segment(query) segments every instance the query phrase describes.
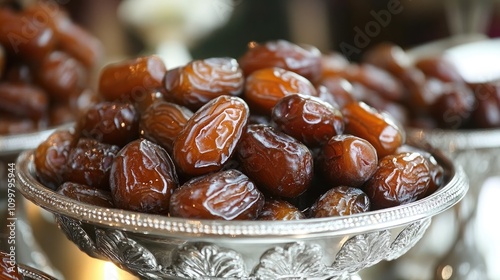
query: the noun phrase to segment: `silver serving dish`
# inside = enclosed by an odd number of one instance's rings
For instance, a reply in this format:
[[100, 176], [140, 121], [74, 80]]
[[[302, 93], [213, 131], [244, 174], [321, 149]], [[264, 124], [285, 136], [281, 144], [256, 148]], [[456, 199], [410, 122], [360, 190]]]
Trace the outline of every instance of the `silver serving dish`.
[[14, 157], [23, 151], [33, 149], [35, 148], [50, 135], [57, 129], [66, 129], [74, 125], [73, 123], [63, 125], [48, 129], [30, 133], [9, 135], [0, 135], [0, 158], [7, 157]]
[[19, 273], [23, 278], [21, 279], [26, 280], [57, 280], [57, 279], [29, 266], [28, 266], [21, 264], [17, 264]]
[[462, 166], [469, 177], [471, 188], [471, 193], [477, 195], [480, 187], [488, 177], [500, 175], [500, 129], [455, 130], [448, 130], [434, 129], [430, 130], [420, 129], [410, 129], [408, 133], [412, 138], [429, 143], [438, 149], [442, 151], [458, 165]]
[[393, 260], [403, 255], [419, 241], [430, 224], [432, 217], [448, 209], [460, 201], [468, 191], [468, 179], [461, 168], [456, 166], [440, 153], [433, 153], [445, 168], [448, 178], [446, 184], [433, 194], [416, 202], [397, 207], [344, 217], [312, 219], [297, 221], [227, 221], [193, 220], [104, 208], [77, 202], [55, 193], [38, 182], [34, 176], [33, 151], [28, 151], [21, 154], [17, 162], [18, 190], [29, 200], [53, 213], [59, 226], [70, 240], [89, 256], [112, 261], [118, 266], [144, 279], [356, 279], [358, 272], [383, 260]]

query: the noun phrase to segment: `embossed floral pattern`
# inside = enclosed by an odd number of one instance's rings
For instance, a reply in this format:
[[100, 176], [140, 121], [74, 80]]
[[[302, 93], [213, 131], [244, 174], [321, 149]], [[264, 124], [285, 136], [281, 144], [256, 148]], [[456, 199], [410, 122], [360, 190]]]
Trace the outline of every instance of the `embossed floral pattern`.
[[389, 260], [393, 260], [398, 258], [404, 254], [414, 246], [422, 237], [430, 224], [431, 220], [429, 219], [426, 219], [413, 223], [406, 227], [396, 238], [391, 245], [391, 249], [386, 259]]
[[377, 263], [385, 257], [389, 251], [391, 235], [387, 229], [379, 232], [373, 232], [357, 235], [347, 240], [342, 246], [341, 250], [337, 253], [335, 261], [332, 265], [333, 269], [343, 272], [357, 272], [364, 268]]
[[262, 256], [259, 264], [255, 267], [253, 275], [260, 279], [319, 279], [328, 275], [326, 267], [322, 260], [323, 254], [321, 247], [316, 244], [306, 244], [302, 242], [298, 242], [288, 244], [284, 247], [275, 247], [265, 252]]
[[199, 243], [182, 246], [176, 253], [171, 269], [177, 276], [192, 279], [200, 279], [204, 277], [211, 277], [225, 279], [239, 279], [247, 276], [246, 269], [242, 256], [238, 253], [232, 250], [221, 248], [215, 245]]
[[149, 279], [162, 279], [153, 276], [153, 272], [159, 269], [156, 259], [152, 253], [143, 246], [132, 239], [129, 238], [119, 230], [106, 230], [96, 229], [96, 240], [97, 246], [104, 256], [105, 256], [116, 264], [123, 268], [139, 274]]
[[93, 257], [98, 257], [99, 255], [98, 251], [93, 241], [85, 231], [82, 227], [82, 222], [60, 215], [55, 215], [56, 222], [68, 239], [72, 241], [81, 250], [89, 255]]

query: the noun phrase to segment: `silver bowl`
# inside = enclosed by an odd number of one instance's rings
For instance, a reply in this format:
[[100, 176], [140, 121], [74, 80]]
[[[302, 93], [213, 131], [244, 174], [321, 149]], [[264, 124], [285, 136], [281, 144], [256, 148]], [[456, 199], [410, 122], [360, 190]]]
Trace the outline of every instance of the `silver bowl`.
[[434, 129], [430, 130], [420, 129], [409, 129], [409, 136], [420, 141], [425, 141], [442, 151], [457, 164], [462, 166], [469, 177], [472, 193], [477, 192], [479, 187], [483, 184], [486, 178], [500, 175], [500, 129], [455, 130], [450, 130]]
[[343, 217], [310, 219], [297, 221], [223, 221], [182, 219], [93, 206], [88, 204], [80, 203], [56, 193], [40, 184], [34, 175], [33, 152], [28, 151], [21, 154], [17, 162], [17, 188], [27, 199], [53, 213], [59, 226], [70, 240], [89, 256], [114, 262], [117, 266], [145, 279], [354, 279], [358, 272], [383, 260], [393, 260], [403, 255], [420, 240], [431, 222], [432, 217], [452, 207], [464, 197], [468, 189], [468, 179], [462, 169], [456, 166], [440, 153], [433, 153], [444, 167], [448, 176], [446, 184], [431, 195], [416, 202], [396, 207]]
[[[476, 224], [479, 205], [479, 200], [482, 188], [488, 178], [500, 175], [500, 129], [449, 130], [439, 129], [408, 129], [408, 134], [411, 139], [427, 142], [441, 151], [457, 165], [463, 168], [470, 182], [470, 190], [459, 205], [441, 217], [448, 216], [448, 221], [440, 221], [431, 228], [423, 239], [420, 248], [415, 252], [411, 252], [398, 260], [399, 272], [408, 271], [410, 267], [419, 267], [419, 271], [435, 270], [428, 272], [429, 276], [433, 273], [440, 274], [445, 267], [453, 268], [458, 277], [466, 278], [477, 271], [488, 274], [490, 279], [497, 279], [500, 274], [493, 275], [496, 265], [495, 253], [498, 249], [482, 239], [481, 231], [494, 229], [493, 223], [486, 228], [484, 223], [479, 231]], [[451, 220], [456, 228], [454, 241], [446, 245], [442, 243], [439, 251], [432, 240], [443, 240], [443, 230], [449, 230], [450, 227], [444, 229], [442, 225]], [[482, 206], [482, 211], [494, 211], [494, 209], [486, 209]], [[461, 267], [468, 267], [468, 269], [458, 269]], [[450, 233], [445, 235], [450, 238]]]
[[39, 144], [43, 141], [56, 130], [61, 129], [66, 129], [70, 127], [74, 126], [74, 123], [69, 123], [63, 125], [35, 132], [30, 133], [7, 135], [0, 135], [0, 159], [6, 157], [13, 157], [17, 156], [20, 152], [36, 148]]
[[21, 264], [17, 264], [19, 273], [22, 277], [23, 280], [57, 280], [57, 279], [51, 276], [50, 276], [39, 270], [29, 266]]

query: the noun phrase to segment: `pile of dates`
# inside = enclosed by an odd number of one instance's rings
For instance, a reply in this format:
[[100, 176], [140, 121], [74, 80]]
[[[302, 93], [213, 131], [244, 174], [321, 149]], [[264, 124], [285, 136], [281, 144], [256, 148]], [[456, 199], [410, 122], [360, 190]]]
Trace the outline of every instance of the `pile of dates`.
[[404, 131], [391, 115], [353, 98], [341, 80], [335, 88], [322, 85], [329, 70], [324, 63], [325, 56], [312, 46], [300, 46], [280, 39], [260, 44], [252, 42], [243, 56], [238, 59], [223, 57], [194, 60], [181, 67], [167, 70], [163, 61], [155, 56], [147, 56], [107, 65], [100, 72], [98, 90], [104, 101], [94, 105], [78, 120], [74, 129], [55, 132], [35, 150], [34, 161], [37, 178], [46, 186], [80, 202], [141, 212], [196, 219], [253, 220], [282, 220], [342, 216], [406, 204], [428, 196], [443, 185], [446, 175], [442, 167], [430, 153], [406, 143]]
[[500, 128], [500, 81], [494, 81], [479, 83], [467, 83], [452, 62], [441, 56], [423, 56], [419, 58], [412, 58], [400, 47], [396, 44], [385, 42], [372, 47], [363, 55], [360, 63], [351, 63], [339, 53], [334, 52], [323, 56], [325, 70], [320, 83], [332, 91], [341, 87], [348, 92], [349, 96], [365, 102], [380, 110], [386, 110], [396, 117], [404, 126], [431, 129], [437, 128], [446, 129]]
[[77, 112], [82, 112], [93, 102], [97, 99], [97, 94], [89, 85], [93, 69], [101, 59], [102, 53], [102, 47], [100, 41], [71, 20], [68, 14], [54, 1], [35, 1], [30, 5], [23, 7], [13, 7], [14, 5], [0, 4], [0, 135], [27, 133], [73, 121], [77, 118]]

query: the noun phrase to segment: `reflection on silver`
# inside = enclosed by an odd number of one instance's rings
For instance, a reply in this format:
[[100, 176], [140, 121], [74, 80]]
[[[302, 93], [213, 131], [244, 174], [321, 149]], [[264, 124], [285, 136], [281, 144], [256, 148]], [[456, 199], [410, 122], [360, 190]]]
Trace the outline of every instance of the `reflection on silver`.
[[101, 256], [114, 262], [120, 267], [145, 279], [168, 279], [197, 276], [203, 277], [214, 276], [216, 280], [227, 276], [252, 279], [265, 275], [277, 279], [297, 274], [305, 279], [353, 279], [360, 270], [384, 260], [397, 258], [414, 245], [422, 236], [431, 218], [451, 207], [464, 197], [468, 189], [468, 180], [461, 168], [457, 168], [443, 156], [436, 154], [450, 176], [447, 184], [431, 195], [416, 202], [396, 207], [343, 217], [312, 219], [297, 221], [222, 221], [182, 219], [115, 209], [104, 208], [77, 202], [55, 193], [38, 182], [33, 175], [33, 151], [22, 153], [17, 162], [18, 189], [27, 199], [57, 215], [60, 227], [73, 242], [79, 245], [89, 256]]
[[35, 148], [51, 134], [58, 129], [66, 129], [73, 126], [75, 124], [69, 123], [58, 127], [37, 132], [23, 134], [9, 135], [4, 135], [0, 136], [0, 157], [9, 156], [15, 156], [21, 152], [27, 150]]
[[29, 266], [24, 265], [22, 264], [18, 264], [18, 268], [19, 274], [24, 277], [22, 278], [25, 280], [58, 280], [40, 271]]

